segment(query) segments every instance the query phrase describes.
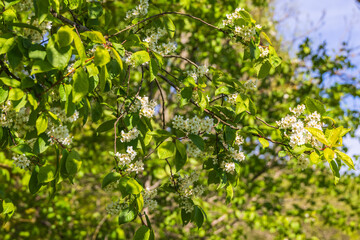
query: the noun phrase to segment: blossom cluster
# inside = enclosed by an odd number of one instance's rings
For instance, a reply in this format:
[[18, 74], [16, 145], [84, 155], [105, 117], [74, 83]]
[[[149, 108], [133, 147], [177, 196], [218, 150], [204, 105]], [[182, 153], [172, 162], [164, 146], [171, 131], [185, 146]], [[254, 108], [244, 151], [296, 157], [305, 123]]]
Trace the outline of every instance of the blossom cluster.
[[158, 205], [157, 201], [153, 199], [156, 197], [157, 193], [157, 189], [153, 189], [151, 190], [148, 188], [147, 188], [143, 190], [144, 208], [148, 208], [149, 211], [153, 211]]
[[236, 101], [237, 99], [239, 94], [237, 93], [232, 94], [228, 95], [228, 99], [227, 100], [230, 104], [235, 105], [236, 105]]
[[29, 120], [29, 113], [27, 108], [25, 107], [21, 108], [17, 113], [12, 107], [13, 107], [11, 101], [5, 101], [4, 105], [0, 114], [0, 126], [4, 127], [11, 128], [16, 131], [19, 135], [23, 136], [29, 131], [34, 130], [34, 126], [29, 125], [27, 124]]
[[256, 28], [258, 27], [248, 26], [244, 25], [238, 26], [235, 25], [237, 19], [241, 19], [242, 17], [240, 13], [241, 11], [245, 11], [244, 10], [243, 8], [237, 8], [234, 13], [228, 14], [226, 15], [226, 19], [222, 21], [224, 26], [234, 27], [234, 34], [238, 36], [243, 38], [244, 41], [250, 41], [251, 38], [256, 35]]
[[186, 145], [188, 146], [187, 149], [187, 156], [189, 157], [196, 158], [200, 157], [203, 153], [196, 145], [191, 142], [190, 142]]
[[206, 117], [203, 119], [198, 118], [200, 117], [194, 116], [193, 118], [189, 119], [189, 118], [186, 119], [185, 120], [183, 116], [177, 115], [173, 118], [172, 123], [174, 128], [191, 134], [198, 134], [199, 132], [210, 133], [214, 125], [214, 120], [211, 118]]
[[188, 76], [192, 77], [195, 81], [199, 78], [200, 78], [206, 75], [209, 71], [208, 67], [205, 65], [203, 66], [199, 66], [195, 69], [190, 71], [187, 71]]
[[184, 175], [184, 177], [179, 176], [178, 180], [178, 184], [179, 188], [178, 190], [181, 195], [180, 208], [184, 209], [187, 212], [192, 212], [193, 208], [193, 206], [190, 201], [189, 201], [192, 196], [198, 196], [202, 195], [204, 191], [204, 187], [201, 185], [194, 186], [194, 183], [198, 181], [199, 179], [199, 175], [195, 172], [191, 172], [191, 174], [189, 175]]
[[242, 38], [243, 38], [244, 41], [250, 41], [252, 37], [254, 37], [256, 35], [256, 31], [255, 27], [242, 25], [243, 26], [235, 26], [234, 32], [235, 34], [236, 35]]
[[[229, 147], [229, 152], [227, 156], [227, 159], [221, 163], [220, 167], [226, 172], [229, 173], [234, 173], [235, 171], [235, 162], [232, 161], [234, 160], [238, 162], [241, 162], [245, 160], [245, 154], [240, 149], [240, 146], [244, 143], [244, 139], [237, 131], [236, 136], [234, 142], [236, 148], [239, 148], [238, 150], [232, 147]], [[214, 159], [214, 164], [217, 164], [218, 159]]]
[[125, 58], [125, 62], [128, 66], [135, 67], [136, 67], [136, 64], [135, 59], [132, 58], [132, 55], [130, 55]]
[[[320, 147], [321, 143], [314, 137], [305, 128], [307, 127], [316, 128], [322, 131], [321, 117], [320, 114], [315, 111], [309, 115], [305, 116], [305, 120], [299, 117], [304, 114], [305, 109], [305, 105], [299, 105], [295, 108], [290, 108], [289, 110], [294, 115], [288, 115], [281, 119], [281, 120], [276, 122], [281, 129], [290, 130], [289, 136], [290, 140], [290, 144], [292, 147], [299, 146], [309, 143], [314, 147]], [[288, 134], [285, 132], [286, 136]]]
[[110, 215], [119, 215], [120, 211], [123, 209], [127, 208], [128, 206], [128, 204], [126, 203], [120, 203], [119, 199], [118, 201], [114, 201], [107, 205], [106, 208], [106, 212]]
[[138, 96], [134, 103], [131, 105], [130, 110], [131, 112], [135, 112], [140, 111], [140, 116], [143, 116], [149, 118], [153, 117], [155, 113], [155, 108], [157, 105], [157, 103], [153, 100], [149, 101], [149, 98], [147, 97], [140, 97]]
[[260, 53], [260, 57], [265, 58], [267, 55], [268, 57], [269, 52], [268, 48], [260, 46], [259, 47]]
[[23, 169], [27, 168], [30, 165], [31, 161], [24, 155], [26, 154], [21, 154], [23, 155], [13, 156], [14, 163], [13, 161], [14, 165], [15, 165], [20, 168]]
[[160, 45], [158, 45], [158, 42], [161, 38], [167, 34], [167, 33], [166, 29], [162, 28], [158, 29], [154, 28], [150, 28], [152, 29], [149, 29], [145, 32], [146, 36], [143, 42], [147, 42], [149, 45], [149, 49], [161, 55], [165, 55], [174, 52], [177, 48], [177, 44], [174, 42], [163, 43]]
[[126, 171], [130, 173], [132, 172], [136, 172], [138, 174], [139, 172], [144, 170], [144, 165], [142, 161], [140, 160], [133, 162], [137, 155], [137, 153], [133, 148], [132, 146], [128, 146], [126, 152], [127, 153], [118, 153], [120, 152], [115, 153], [115, 155], [119, 160], [118, 164], [120, 167], [124, 167], [127, 166], [127, 167]]
[[244, 9], [242, 8], [236, 8], [234, 13], [228, 14], [226, 14], [226, 18], [228, 19], [223, 20], [223, 25], [226, 26], [230, 26], [234, 25], [234, 21], [237, 19], [239, 19], [243, 17], [240, 15], [240, 11], [244, 11]]
[[306, 169], [309, 163], [308, 156], [309, 155], [303, 154], [302, 154], [298, 157], [297, 161], [298, 159], [298, 165], [301, 170], [305, 169], [305, 167]]
[[126, 16], [125, 20], [129, 20], [135, 18], [139, 18], [145, 16], [148, 12], [149, 5], [148, 0], [140, 0], [140, 4], [133, 9], [126, 12]]
[[139, 132], [137, 128], [135, 127], [128, 132], [127, 133], [122, 130], [121, 133], [121, 137], [120, 141], [123, 142], [129, 142], [135, 139], [139, 136]]
[[62, 144], [63, 145], [70, 145], [72, 142], [72, 138], [70, 134], [69, 130], [67, 126], [62, 124], [68, 123], [72, 123], [76, 121], [79, 117], [79, 113], [75, 110], [74, 114], [69, 117], [66, 116], [66, 114], [65, 110], [60, 108], [61, 107], [54, 107], [50, 109], [50, 113], [51, 112], [57, 116], [61, 122], [58, 126], [56, 122], [50, 121], [49, 124], [47, 132], [46, 130], [47, 135], [51, 138], [49, 140], [50, 144], [54, 144], [58, 142]]

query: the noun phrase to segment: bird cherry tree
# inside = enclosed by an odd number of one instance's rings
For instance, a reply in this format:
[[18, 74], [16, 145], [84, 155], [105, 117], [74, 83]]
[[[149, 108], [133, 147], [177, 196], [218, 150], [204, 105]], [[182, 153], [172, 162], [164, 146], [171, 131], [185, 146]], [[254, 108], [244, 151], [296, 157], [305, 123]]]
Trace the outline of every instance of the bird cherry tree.
[[[141, 225], [134, 234], [134, 239], [154, 239], [151, 212], [172, 202], [178, 206], [177, 211], [184, 225], [191, 223], [200, 229], [207, 217], [198, 200], [205, 196], [210, 185], [218, 185], [215, 191], [226, 190], [226, 203], [230, 203], [239, 182], [242, 170], [247, 164], [247, 155], [258, 153], [259, 147], [251, 152], [244, 151], [243, 145], [255, 138], [263, 149], [275, 146], [282, 147], [279, 156], [294, 159], [302, 169], [321, 162], [328, 162], [337, 184], [340, 178], [339, 169], [343, 162], [354, 170], [354, 164], [350, 157], [341, 151], [342, 139], [351, 129], [337, 125], [337, 121], [321, 102], [311, 97], [300, 103], [293, 102], [288, 112], [276, 121], [271, 121], [258, 115], [259, 109], [253, 99], [258, 82], [269, 81], [267, 76], [280, 67], [282, 62], [264, 28], [242, 7], [222, 15], [222, 20], [217, 22], [182, 12], [161, 10], [154, 1], [141, 0], [136, 7], [121, 10], [120, 18], [112, 15], [113, 8], [122, 6], [109, 1], [55, 0], [0, 1], [1, 12], [0, 61], [0, 104], [0, 144], [3, 151], [12, 156], [14, 166], [32, 173], [27, 188], [33, 195], [40, 191], [48, 191], [51, 199], [60, 191], [63, 184], [74, 183], [81, 168], [86, 161], [73, 144], [73, 138], [76, 134], [81, 137], [81, 132], [88, 124], [97, 123], [97, 134], [111, 134], [113, 140], [105, 144], [110, 147], [104, 150], [113, 164], [104, 177], [100, 187], [111, 194], [106, 210], [109, 215], [116, 216], [120, 225], [140, 220]], [[190, 59], [186, 37], [183, 33], [184, 25], [173, 23], [174, 18], [197, 22], [211, 34], [219, 36], [219, 44], [233, 46], [242, 49], [242, 59], [249, 67], [246, 72], [249, 78], [240, 80], [232, 75], [230, 70], [214, 62]], [[163, 167], [163, 162], [170, 176], [160, 185], [151, 185], [151, 172]], [[1, 211], [6, 222], [17, 209], [11, 199], [1, 199]]]

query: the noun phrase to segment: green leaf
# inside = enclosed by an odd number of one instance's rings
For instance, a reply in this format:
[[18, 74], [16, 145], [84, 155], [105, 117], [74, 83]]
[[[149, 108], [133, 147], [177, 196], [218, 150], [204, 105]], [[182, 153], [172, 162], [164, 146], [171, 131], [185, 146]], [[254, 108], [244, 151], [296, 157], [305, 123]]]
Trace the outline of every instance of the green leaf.
[[94, 62], [96, 66], [101, 66], [105, 65], [110, 62], [110, 55], [108, 51], [108, 50], [101, 46], [99, 46], [98, 48], [97, 46], [95, 53]]
[[81, 35], [86, 37], [90, 39], [93, 43], [98, 43], [102, 44], [106, 43], [106, 41], [101, 32], [95, 31], [88, 31], [81, 33]]
[[47, 140], [47, 135], [44, 133], [40, 135], [36, 141], [34, 145], [33, 150], [34, 154], [39, 154], [43, 152], [48, 148], [47, 142], [46, 138]]
[[88, 93], [89, 87], [89, 80], [87, 74], [82, 67], [77, 69], [73, 77], [73, 92], [72, 90], [73, 96], [73, 101], [75, 104], [81, 101], [86, 94]]
[[9, 100], [15, 101], [19, 100], [23, 98], [25, 93], [24, 92], [24, 91], [18, 88], [11, 88], [9, 92], [8, 99]]
[[70, 46], [59, 48], [55, 43], [56, 39], [56, 35], [53, 35], [50, 39], [46, 47], [47, 59], [52, 66], [58, 69], [63, 69], [67, 67], [70, 60], [72, 54], [72, 50]]
[[39, 23], [40, 24], [45, 20], [49, 12], [49, 0], [35, 0], [35, 3], [37, 7], [37, 15]]
[[204, 220], [204, 216], [203, 213], [197, 205], [195, 205], [194, 208], [194, 215], [192, 221], [194, 221], [199, 229], [200, 228], [201, 228], [203, 224]]
[[239, 13], [243, 19], [249, 22], [253, 21], [252, 20], [251, 15], [246, 11], [245, 10], [241, 10], [240, 12], [239, 10]]
[[190, 221], [191, 220], [192, 212], [187, 213], [189, 212], [187, 212], [183, 209], [181, 209], [181, 216], [183, 224], [183, 226], [187, 225]]
[[144, 51], [138, 51], [131, 55], [132, 60], [135, 62], [136, 66], [140, 66], [140, 65], [150, 61], [150, 57], [148, 52]]
[[324, 148], [326, 149], [322, 152], [324, 152], [324, 156], [326, 160], [330, 163], [334, 158], [334, 152], [333, 150], [329, 148]]
[[185, 164], [187, 160], [187, 157], [186, 148], [184, 144], [177, 140], [176, 141], [176, 148], [177, 150], [175, 156], [175, 161], [176, 171], [178, 172]]
[[100, 17], [103, 13], [103, 10], [102, 6], [100, 2], [91, 2], [88, 7], [88, 15], [90, 19], [96, 19]]
[[335, 150], [335, 152], [340, 159], [347, 165], [352, 169], [355, 170], [353, 161], [352, 161], [351, 157], [344, 153], [338, 150]]
[[192, 134], [188, 134], [190, 135], [188, 136], [195, 145], [202, 151], [204, 151], [205, 147], [205, 143], [203, 139], [200, 136]]
[[19, 88], [21, 86], [21, 82], [19, 80], [6, 77], [0, 77], [0, 81], [4, 84], [10, 87], [17, 88]]
[[323, 132], [320, 130], [316, 128], [304, 128], [308, 131], [319, 141], [327, 146], [329, 145], [327, 140]]
[[37, 118], [36, 123], [37, 134], [39, 135], [44, 132], [45, 132], [48, 126], [48, 117], [44, 114], [42, 114]]
[[116, 181], [120, 179], [121, 177], [121, 175], [119, 173], [115, 172], [111, 172], [105, 176], [102, 182], [101, 188], [103, 189], [108, 185], [111, 183]]
[[39, 191], [42, 185], [42, 184], [39, 183], [38, 178], [38, 174], [40, 169], [39, 166], [35, 166], [35, 167], [32, 172], [29, 182], [28, 187], [29, 185], [29, 190], [31, 194], [34, 194]]
[[51, 181], [55, 179], [55, 169], [54, 167], [50, 165], [48, 165], [40, 167], [37, 178], [38, 178], [38, 183], [46, 183]]
[[228, 95], [233, 93], [234, 91], [234, 89], [228, 86], [222, 86], [218, 88], [215, 91], [215, 96], [222, 94]]
[[18, 154], [32, 153], [32, 150], [30, 146], [26, 144], [18, 144], [18, 145], [12, 148], [11, 147], [11, 151], [12, 151]]
[[182, 98], [189, 100], [192, 98], [193, 91], [193, 87], [186, 87], [181, 90], [181, 94]]
[[57, 33], [58, 35], [58, 40], [57, 38], [60, 48], [65, 47], [66, 47], [72, 43], [73, 39], [73, 32], [71, 28], [67, 26], [64, 26], [60, 28]]
[[136, 197], [136, 201], [137, 207], [139, 212], [141, 212], [144, 206], [144, 200], [142, 195], [141, 193]]
[[135, 208], [134, 207], [130, 207], [122, 210], [121, 211], [118, 217], [118, 221], [119, 225], [133, 221], [136, 217], [137, 216], [137, 212]]
[[229, 204], [231, 201], [233, 197], [233, 188], [231, 184], [232, 183], [228, 183], [226, 187], [226, 204]]
[[320, 161], [321, 160], [319, 155], [315, 152], [312, 152], [310, 155], [310, 162], [313, 164], [318, 164]]
[[123, 69], [123, 63], [121, 58], [118, 52], [113, 48], [111, 48], [111, 50], [113, 54], [113, 55], [118, 63], [122, 72]]
[[329, 130], [330, 132], [329, 131], [329, 136], [327, 138], [328, 141], [330, 146], [334, 146], [338, 141], [343, 128], [344, 127], [340, 127], [338, 128]]
[[173, 39], [175, 32], [175, 26], [172, 20], [167, 16], [166, 15], [163, 19], [165, 27], [171, 39], [172, 37]]
[[9, 91], [1, 87], [0, 88], [0, 104], [3, 103], [4, 103], [8, 96]]
[[175, 155], [175, 144], [173, 142], [169, 141], [166, 141], [162, 143], [158, 146], [157, 153], [160, 159], [164, 159], [172, 157]]
[[150, 229], [146, 226], [142, 225], [135, 233], [134, 238], [132, 239], [137, 240], [149, 240], [150, 236]]
[[34, 62], [31, 71], [31, 75], [39, 73], [46, 72], [56, 69], [56, 68], [51, 65], [48, 61], [46, 61], [38, 60]]
[[261, 33], [267, 42], [271, 45], [272, 45], [271, 41], [267, 34], [266, 33], [262, 31]]
[[97, 132], [105, 132], [113, 129], [114, 127], [114, 125], [117, 119], [111, 119], [113, 120], [109, 120], [104, 122], [97, 128]]
[[335, 161], [333, 160], [329, 163], [331, 164], [329, 164], [334, 176], [334, 182], [335, 186], [339, 181], [340, 179], [340, 177], [339, 169]]
[[305, 102], [306, 108], [312, 113], [316, 111], [317, 112], [321, 115], [323, 115], [325, 113], [325, 109], [323, 104], [319, 101], [315, 99], [311, 98], [307, 98]]
[[253, 115], [257, 115], [256, 114], [257, 111], [256, 106], [253, 101], [249, 98], [249, 105], [248, 105], [250, 113]]
[[269, 61], [267, 59], [261, 66], [258, 72], [258, 78], [264, 78], [268, 75], [271, 68], [271, 65]]
[[280, 151], [278, 154], [279, 157], [285, 157], [287, 155], [286, 151]]
[[139, 194], [143, 189], [143, 188], [135, 179], [131, 178], [127, 181], [126, 191], [131, 194]]
[[86, 58], [86, 54], [85, 49], [80, 37], [79, 36], [76, 32], [72, 31], [72, 35], [74, 42], [75, 48], [77, 51], [82, 65], [86, 64], [85, 63]]
[[7, 198], [2, 201], [2, 214], [10, 214], [14, 212], [15, 211], [15, 207], [11, 200], [8, 198]]
[[15, 38], [10, 34], [3, 34], [1, 38], [0, 36], [0, 55], [8, 52], [16, 45]]
[[65, 164], [66, 170], [69, 175], [73, 177], [80, 169], [82, 162], [80, 156], [77, 152], [73, 150], [69, 153]]
[[264, 138], [259, 138], [259, 142], [262, 144], [263, 149], [264, 149], [268, 147], [269, 147], [269, 143], [268, 140], [267, 140]]
[[154, 80], [156, 78], [159, 68], [156, 60], [152, 58], [151, 59], [149, 65], [150, 77], [150, 81]]

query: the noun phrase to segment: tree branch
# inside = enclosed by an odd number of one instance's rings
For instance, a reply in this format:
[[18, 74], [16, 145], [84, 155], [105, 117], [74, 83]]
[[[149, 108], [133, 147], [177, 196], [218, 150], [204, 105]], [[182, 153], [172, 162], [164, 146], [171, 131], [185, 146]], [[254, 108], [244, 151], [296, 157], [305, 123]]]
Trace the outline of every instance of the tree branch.
[[197, 17], [193, 16], [189, 14], [178, 12], [162, 12], [164, 13], [157, 14], [149, 17], [139, 22], [129, 26], [124, 29], [121, 30], [116, 33], [106, 37], [109, 38], [110, 38], [115, 36], [132, 28], [142, 23], [157, 17], [173, 14], [174, 15], [180, 15], [188, 17], [196, 20], [201, 22], [206, 25], [219, 31], [225, 33], [223, 34], [227, 34], [227, 32], [226, 31], [215, 26]]
[[76, 26], [76, 28], [80, 31], [84, 32], [87, 31], [91, 31], [90, 29], [85, 26], [84, 26], [80, 24], [70, 20], [71, 19], [66, 18], [63, 16], [59, 14], [55, 11], [54, 10], [50, 10], [50, 13], [56, 18], [57, 18], [62, 21], [62, 22], [71, 26]]

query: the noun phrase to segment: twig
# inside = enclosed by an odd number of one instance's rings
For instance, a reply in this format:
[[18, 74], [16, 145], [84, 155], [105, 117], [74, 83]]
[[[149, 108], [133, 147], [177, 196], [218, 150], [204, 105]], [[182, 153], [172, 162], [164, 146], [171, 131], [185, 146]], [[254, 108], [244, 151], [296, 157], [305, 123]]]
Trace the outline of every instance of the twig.
[[148, 158], [151, 154], [155, 152], [155, 151], [164, 141], [168, 139], [169, 138], [167, 138], [163, 140], [153, 149], [143, 158], [143, 161]]
[[274, 126], [268, 123], [262, 119], [256, 116], [255, 116], [248, 111], [246, 111], [248, 114], [253, 116], [259, 121], [263, 123], [267, 126], [275, 129], [278, 129], [279, 127]]
[[107, 218], [107, 215], [105, 215], [98, 224], [92, 237], [92, 240], [96, 240], [97, 235], [99, 232], [102, 225], [103, 225]]
[[7, 75], [10, 76], [15, 79], [21, 81], [21, 79], [13, 74], [8, 68], [3, 60], [0, 59], [0, 63], [2, 70], [4, 70]]
[[160, 92], [160, 93], [162, 100], [162, 123], [163, 127], [161, 128], [165, 129], [165, 102], [163, 93], [159, 83], [156, 77], [155, 80], [155, 81], [157, 85]]
[[182, 15], [199, 21], [206, 25], [226, 34], [228, 33], [226, 31], [215, 26], [201, 19], [196, 17], [189, 14], [178, 12], [162, 12], [164, 13], [157, 14], [149, 17], [139, 22], [129, 26], [124, 29], [121, 30], [116, 33], [106, 37], [109, 38], [110, 38], [115, 36], [132, 28], [142, 23], [154, 18], [162, 16], [171, 14], [178, 15]]
[[[195, 63], [189, 59], [185, 57], [178, 55], [165, 55], [162, 57], [167, 58], [178, 58], [184, 60], [188, 62], [197, 68], [199, 68], [199, 66]], [[205, 74], [205, 76], [208, 80], [212, 81], [212, 80], [209, 76]]]
[[70, 20], [71, 19], [66, 18], [63, 16], [57, 13], [53, 10], [50, 10], [50, 13], [56, 18], [57, 18], [62, 21], [62, 22], [71, 26], [76, 26], [79, 30], [83, 32], [87, 31], [91, 31], [90, 29], [85, 26], [82, 25]]
[[[62, 77], [57, 81], [53, 84], [47, 89], [40, 94], [41, 97], [43, 95], [53, 88], [62, 82], [62, 80], [63, 80], [70, 75], [76, 71], [76, 69], [80, 67], [80, 66], [78, 67], [73, 69], [65, 75]], [[94, 60], [94, 56], [86, 60], [84, 61], [87, 62], [88, 62], [92, 60], [93, 58]]]

